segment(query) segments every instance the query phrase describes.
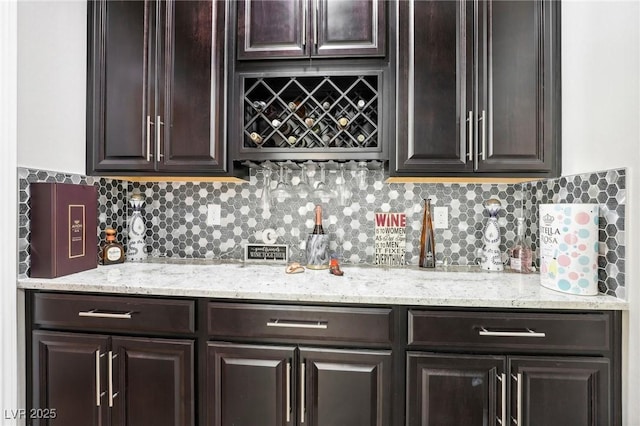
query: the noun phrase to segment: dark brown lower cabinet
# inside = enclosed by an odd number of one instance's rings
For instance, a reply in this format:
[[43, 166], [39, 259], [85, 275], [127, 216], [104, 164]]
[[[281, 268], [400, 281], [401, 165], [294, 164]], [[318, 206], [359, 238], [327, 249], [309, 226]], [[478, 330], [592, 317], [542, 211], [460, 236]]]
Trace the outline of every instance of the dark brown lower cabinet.
[[193, 425], [195, 420], [193, 389], [194, 344], [191, 340], [112, 337], [111, 342], [113, 358], [112, 366], [113, 376], [113, 398], [112, 425], [147, 425], [160, 426]]
[[521, 357], [478, 355], [462, 355], [410, 352], [407, 356], [407, 370], [408, 425], [433, 426], [486, 425], [553, 426], [593, 426], [610, 424], [610, 367], [608, 359], [592, 357]]
[[521, 426], [596, 426], [612, 424], [611, 420], [610, 391], [610, 362], [605, 358], [529, 357], [509, 357], [509, 364], [511, 392], [511, 417]]
[[306, 424], [313, 425], [385, 426], [390, 424], [391, 366], [391, 351], [328, 349], [287, 346], [273, 346], [210, 342], [207, 349], [208, 369], [207, 379], [208, 397], [208, 417], [207, 424], [217, 426], [272, 426]]
[[151, 425], [158, 426], [193, 425], [195, 421], [194, 405], [192, 396], [194, 344], [191, 340], [132, 338], [35, 330], [33, 334], [32, 407], [35, 413], [43, 412], [43, 418], [32, 418], [32, 425], [80, 425], [84, 426], [129, 425]]
[[103, 358], [107, 351], [109, 337], [77, 333], [68, 333], [41, 331], [33, 331], [32, 378], [32, 407], [35, 411], [40, 410], [50, 418], [30, 419], [30, 425], [84, 425], [88, 426], [108, 424], [108, 411], [103, 393], [106, 393], [105, 365]]

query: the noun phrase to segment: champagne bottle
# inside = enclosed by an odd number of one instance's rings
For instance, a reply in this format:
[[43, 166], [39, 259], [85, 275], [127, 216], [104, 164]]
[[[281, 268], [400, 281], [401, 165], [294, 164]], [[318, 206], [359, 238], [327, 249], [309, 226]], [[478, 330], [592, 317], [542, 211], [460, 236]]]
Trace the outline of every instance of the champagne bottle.
[[325, 234], [322, 224], [322, 209], [321, 205], [316, 205], [315, 210], [315, 225], [313, 229], [312, 234], [318, 235], [319, 234]]
[[430, 199], [425, 199], [424, 211], [423, 215], [422, 228], [420, 239], [420, 245], [419, 266], [425, 268], [435, 268], [435, 243], [431, 211]]

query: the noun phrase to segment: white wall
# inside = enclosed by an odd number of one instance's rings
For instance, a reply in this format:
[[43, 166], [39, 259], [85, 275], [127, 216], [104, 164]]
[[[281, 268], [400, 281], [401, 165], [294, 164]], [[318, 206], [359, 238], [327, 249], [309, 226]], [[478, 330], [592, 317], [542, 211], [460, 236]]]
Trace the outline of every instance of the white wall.
[[[15, 207], [17, 203], [17, 176], [15, 171], [17, 162], [16, 141], [17, 119], [16, 115], [17, 93], [16, 87], [17, 71], [17, 7], [15, 2], [0, 1], [0, 200], [4, 200], [4, 206], [0, 210], [0, 226], [3, 244], [0, 244], [0, 348], [0, 413], [13, 409], [19, 408], [20, 400], [18, 394], [18, 377], [17, 368], [18, 364], [17, 311], [17, 293], [15, 284], [17, 271], [17, 215]], [[4, 425], [15, 425], [15, 421], [6, 418], [0, 422]]]
[[86, 83], [87, 3], [83, 1], [42, 1], [20, 0], [18, 4], [18, 91], [20, 95], [18, 101], [18, 166], [40, 169], [85, 174], [86, 116]]
[[640, 425], [640, 364], [636, 361], [640, 350], [640, 245], [640, 127], [640, 1], [567, 1], [562, 4], [562, 114], [563, 174], [573, 174], [622, 167], [627, 167], [626, 254], [626, 281], [630, 310], [624, 319], [626, 340], [623, 345], [623, 425]]

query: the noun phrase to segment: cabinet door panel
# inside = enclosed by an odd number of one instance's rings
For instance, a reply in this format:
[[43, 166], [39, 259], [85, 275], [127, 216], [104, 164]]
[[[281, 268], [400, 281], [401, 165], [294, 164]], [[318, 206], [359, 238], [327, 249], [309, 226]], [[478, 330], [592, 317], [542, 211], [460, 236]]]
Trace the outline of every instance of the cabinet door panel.
[[391, 392], [391, 351], [364, 351], [300, 348], [300, 357], [305, 369], [304, 380], [301, 384], [305, 388], [303, 405], [306, 409], [300, 415], [306, 424], [313, 426], [336, 425], [363, 426], [385, 426], [391, 424], [390, 410]]
[[400, 46], [404, 46], [399, 53], [399, 73], [398, 136], [395, 172], [422, 172], [427, 173], [471, 171], [473, 164], [467, 156], [471, 149], [467, 111], [472, 109], [471, 75], [472, 47], [471, 40], [467, 35], [473, 25], [471, 9], [472, 4], [464, 1], [415, 1], [400, 3]]
[[518, 425], [529, 426], [592, 426], [613, 424], [609, 403], [610, 375], [610, 360], [599, 358], [520, 358], [510, 358], [510, 372], [517, 379], [512, 381], [511, 404], [512, 417], [518, 421]]
[[158, 101], [164, 123], [162, 127], [162, 159], [158, 169], [181, 171], [189, 170], [198, 171], [226, 170], [220, 120], [224, 105], [221, 101], [223, 90], [219, 83], [223, 81], [220, 77], [224, 72], [223, 43], [224, 31], [224, 2], [202, 1], [179, 1], [166, 4], [170, 24], [166, 33], [166, 66], [163, 71], [164, 83], [160, 88]]
[[117, 356], [113, 361], [113, 371], [117, 372], [113, 380], [113, 391], [117, 394], [114, 399], [113, 420], [115, 425], [140, 425], [149, 424], [155, 426], [194, 425], [194, 415], [193, 381], [194, 373], [194, 342], [190, 340], [181, 340], [130, 338], [112, 338], [112, 352]]
[[94, 426], [107, 425], [108, 408], [106, 398], [99, 398], [98, 394], [106, 391], [106, 363], [103, 356], [107, 351], [108, 338], [103, 336], [39, 331], [33, 331], [33, 367], [32, 371], [33, 391], [32, 409], [55, 409], [55, 419], [49, 421], [36, 419], [33, 424], [70, 425], [79, 425]]
[[268, 1], [250, 0], [245, 0], [237, 2], [238, 26], [238, 49], [237, 53], [238, 59], [267, 59], [305, 57], [309, 54], [306, 42], [308, 38], [308, 33], [310, 29], [306, 24], [307, 16], [308, 0], [272, 0]]
[[294, 424], [292, 371], [294, 347], [247, 345], [220, 343], [207, 343], [207, 424], [218, 426], [281, 426]]
[[501, 376], [505, 371], [505, 357], [481, 356], [473, 356], [409, 352], [407, 356], [407, 426], [447, 426], [496, 424], [499, 417], [502, 421], [503, 405], [507, 403], [502, 399], [501, 380], [507, 380], [506, 376]]
[[551, 108], [555, 87], [551, 72], [552, 61], [551, 48], [545, 44], [551, 31], [550, 19], [545, 20], [545, 14], [550, 15], [553, 5], [537, 1], [501, 1], [497, 2], [479, 2], [482, 20], [480, 39], [486, 39], [488, 44], [479, 46], [478, 114], [484, 113], [486, 123], [479, 122], [480, 131], [479, 138], [485, 141], [479, 152], [486, 151], [477, 165], [480, 171], [518, 170], [547, 171], [552, 167], [551, 122], [550, 117], [545, 115]]
[[155, 26], [155, 2], [115, 1], [90, 2], [90, 10], [93, 15], [94, 41], [90, 48], [95, 52], [89, 57], [92, 62], [90, 69], [90, 88], [88, 108], [89, 121], [88, 132], [89, 155], [93, 155], [92, 159], [95, 170], [109, 170], [115, 168], [123, 170], [152, 170], [154, 166], [150, 151], [152, 148], [146, 143], [152, 139], [153, 132], [147, 124], [147, 117], [153, 117], [155, 112], [148, 102], [152, 99], [155, 82], [154, 70], [151, 66], [153, 59], [153, 33]]
[[349, 1], [323, 0], [317, 0], [313, 21], [315, 41], [313, 50], [313, 54], [317, 56], [384, 56], [386, 41], [386, 20], [385, 1], [379, 0], [353, 0]]

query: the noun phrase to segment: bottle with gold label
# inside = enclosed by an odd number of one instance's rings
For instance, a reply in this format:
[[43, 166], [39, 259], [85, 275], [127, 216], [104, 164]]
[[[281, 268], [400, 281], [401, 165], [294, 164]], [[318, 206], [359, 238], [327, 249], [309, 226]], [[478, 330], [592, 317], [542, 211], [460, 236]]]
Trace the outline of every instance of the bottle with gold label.
[[101, 253], [101, 260], [103, 265], [107, 265], [121, 263], [125, 262], [125, 255], [124, 251], [123, 246], [116, 241], [116, 231], [110, 227], [105, 230], [106, 237], [106, 241], [103, 245]]

